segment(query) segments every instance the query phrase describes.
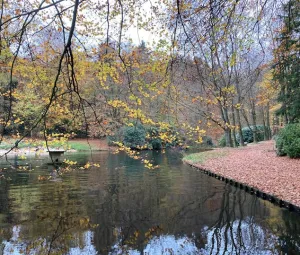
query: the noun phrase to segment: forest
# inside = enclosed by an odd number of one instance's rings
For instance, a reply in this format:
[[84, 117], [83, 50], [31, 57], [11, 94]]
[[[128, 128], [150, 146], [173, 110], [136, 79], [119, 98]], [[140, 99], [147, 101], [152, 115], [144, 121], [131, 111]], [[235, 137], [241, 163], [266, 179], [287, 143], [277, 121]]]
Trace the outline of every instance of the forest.
[[[295, 0], [280, 2], [273, 0], [224, 0], [208, 1], [179, 0], [149, 1], [117, 0], [113, 1], [79, 0], [15, 0], [9, 1], [1, 0], [0, 35], [0, 82], [0, 122], [1, 142], [5, 143], [6, 139], [14, 139], [11, 148], [18, 147], [24, 140], [39, 138], [50, 142], [56, 139], [85, 138], [107, 138], [110, 143], [121, 143], [133, 148], [142, 147], [159, 148], [176, 145], [183, 146], [203, 143], [234, 147], [247, 143], [271, 139], [284, 125], [298, 123], [300, 118], [299, 57], [299, 1]], [[300, 130], [297, 124], [294, 130]]]
[[272, 254], [300, 254], [300, 66], [300, 0], [49, 0], [0, 0], [0, 254], [114, 255], [131, 254], [167, 255]]

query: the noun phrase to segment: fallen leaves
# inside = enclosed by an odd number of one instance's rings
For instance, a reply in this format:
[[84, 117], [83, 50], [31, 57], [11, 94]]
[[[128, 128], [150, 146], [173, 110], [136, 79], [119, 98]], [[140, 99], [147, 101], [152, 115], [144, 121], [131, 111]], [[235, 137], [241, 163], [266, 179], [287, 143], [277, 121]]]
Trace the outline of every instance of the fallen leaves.
[[300, 207], [300, 159], [291, 159], [287, 157], [277, 157], [274, 148], [274, 141], [268, 141], [257, 144], [249, 145], [245, 147], [236, 149], [232, 148], [226, 148], [215, 151], [215, 153], [219, 153], [223, 151], [227, 153], [225, 157], [211, 158], [202, 163], [192, 163], [195, 165], [207, 169], [227, 178], [230, 178], [258, 189], [266, 193], [271, 194], [281, 199], [292, 203]]

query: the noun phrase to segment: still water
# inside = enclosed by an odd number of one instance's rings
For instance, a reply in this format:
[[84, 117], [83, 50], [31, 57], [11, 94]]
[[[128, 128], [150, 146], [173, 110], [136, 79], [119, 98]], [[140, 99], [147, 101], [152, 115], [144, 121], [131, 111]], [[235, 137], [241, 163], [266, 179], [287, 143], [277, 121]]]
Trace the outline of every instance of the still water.
[[[49, 175], [52, 170], [47, 164], [47, 158], [35, 157], [26, 159], [10, 158], [11, 165], [4, 161], [0, 162], [0, 166], [5, 177], [0, 179], [0, 254], [112, 254], [224, 254], [300, 254], [300, 215], [275, 206], [270, 203], [206, 175], [181, 163], [181, 157], [178, 152], [168, 151], [164, 154], [153, 151], [145, 152], [144, 157], [160, 165], [159, 169], [151, 170], [144, 168], [141, 162], [130, 158], [123, 154], [115, 155], [107, 152], [87, 153], [77, 153], [66, 155], [69, 160], [75, 160], [83, 165], [87, 162], [99, 163], [102, 167], [85, 170], [76, 170], [54, 178], [50, 181], [38, 181], [38, 175]], [[27, 170], [17, 169], [21, 166], [28, 166]]]

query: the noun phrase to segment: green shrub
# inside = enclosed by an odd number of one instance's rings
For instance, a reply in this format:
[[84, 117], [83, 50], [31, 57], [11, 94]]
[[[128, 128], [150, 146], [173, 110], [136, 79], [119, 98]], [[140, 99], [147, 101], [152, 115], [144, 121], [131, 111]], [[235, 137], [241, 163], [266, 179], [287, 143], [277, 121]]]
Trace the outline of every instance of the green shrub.
[[124, 128], [125, 127], [121, 128], [114, 133], [114, 135], [107, 136], [107, 142], [109, 146], [114, 146], [116, 145], [115, 142], [123, 142], [123, 138], [124, 140], [123, 135]]
[[116, 146], [115, 142], [121, 142], [126, 146], [134, 149], [140, 147], [144, 146], [146, 143], [146, 133], [145, 129], [142, 124], [138, 124], [134, 126], [126, 126], [122, 127], [113, 134], [115, 135], [111, 135], [107, 137], [107, 141], [109, 146]]
[[300, 123], [295, 123], [297, 124], [291, 124], [287, 125], [281, 130], [280, 131], [276, 139], [276, 141], [277, 155], [282, 156], [287, 155], [292, 158], [300, 158]]
[[161, 150], [162, 148], [162, 143], [160, 139], [158, 138], [153, 139], [151, 141], [151, 145], [153, 150]]
[[[244, 142], [251, 143], [254, 141], [253, 132], [253, 126], [251, 126], [249, 127], [251, 128], [247, 127], [242, 128], [242, 130], [243, 138]], [[264, 126], [262, 125], [257, 125], [257, 141], [263, 141], [264, 139]], [[240, 139], [240, 137], [238, 133], [236, 136], [237, 141], [241, 140]]]
[[277, 135], [276, 137], [275, 135], [276, 147], [276, 152], [278, 156], [283, 156], [288, 155], [284, 152], [283, 147], [283, 140], [282, 136]]
[[214, 145], [213, 142], [212, 138], [209, 136], [204, 136], [203, 139], [203, 145], [208, 146], [213, 146]]
[[[253, 132], [253, 126], [249, 126], [252, 128], [246, 127], [242, 128], [243, 140], [247, 143], [251, 143], [254, 141]], [[257, 125], [257, 141], [263, 141], [264, 139], [264, 127], [261, 125]], [[221, 147], [225, 147], [226, 145], [226, 139], [225, 134], [219, 139], [218, 144]], [[238, 133], [236, 135], [236, 140], [239, 146], [240, 137]]]
[[[133, 126], [127, 126], [123, 127], [116, 131], [114, 135], [108, 136], [107, 139], [108, 145], [113, 146], [115, 145], [115, 142], [119, 142], [123, 143], [126, 147], [130, 147], [136, 149], [141, 147], [146, 148], [157, 150], [164, 148], [176, 146], [182, 144], [182, 140], [179, 134], [175, 128], [162, 129], [158, 127], [154, 126], [144, 126], [140, 123]], [[160, 139], [161, 132], [172, 138], [167, 141]], [[210, 144], [212, 143], [212, 139], [207, 138], [206, 142]]]
[[[180, 144], [182, 139], [179, 134], [174, 127], [172, 127], [168, 129], [163, 129], [153, 126], [148, 126], [146, 129], [147, 134], [147, 138], [146, 140], [148, 144], [149, 147], [155, 150], [159, 150], [163, 148], [166, 148], [176, 146]], [[166, 133], [168, 137], [172, 137], [175, 138], [168, 141], [162, 140], [159, 136], [160, 132], [165, 133]]]
[[293, 140], [293, 141], [290, 146], [286, 147], [286, 149], [285, 149], [287, 153], [287, 155], [291, 158], [300, 158], [300, 137]]
[[223, 136], [219, 139], [218, 144], [220, 147], [225, 147], [226, 145], [226, 139], [225, 135], [226, 134], [222, 135]]
[[146, 141], [146, 133], [145, 128], [140, 124], [135, 125], [137, 126], [129, 127], [124, 127], [123, 130], [123, 142], [126, 147], [135, 148], [142, 147], [145, 145]]

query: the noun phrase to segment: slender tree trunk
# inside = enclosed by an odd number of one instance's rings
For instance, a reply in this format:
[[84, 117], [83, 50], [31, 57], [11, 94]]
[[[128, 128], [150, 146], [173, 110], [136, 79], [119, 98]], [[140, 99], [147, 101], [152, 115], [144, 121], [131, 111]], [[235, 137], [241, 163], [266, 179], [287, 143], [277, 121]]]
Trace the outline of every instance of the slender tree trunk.
[[268, 130], [268, 140], [270, 140], [272, 136], [271, 130], [270, 119], [270, 105], [268, 101], [266, 108], [266, 123]]
[[256, 113], [255, 104], [253, 101], [251, 104], [251, 109], [252, 107], [251, 112], [252, 117], [253, 129], [253, 142], [256, 143], [258, 142], [257, 135], [257, 130], [256, 117]]
[[[5, 100], [3, 96], [0, 96], [0, 120], [3, 119], [4, 119], [5, 108], [4, 103], [5, 105]], [[3, 131], [4, 127], [2, 123], [1, 121], [0, 126], [0, 136], [2, 135], [4, 130]]]
[[232, 101], [231, 111], [232, 109], [232, 124], [234, 127], [232, 131], [233, 141], [233, 143], [234, 147], [238, 147], [238, 143], [236, 139], [236, 126], [235, 113], [233, 103]]
[[225, 135], [226, 145], [228, 147], [233, 147], [232, 145], [231, 134], [230, 130], [227, 126], [224, 131], [225, 131]]
[[224, 108], [224, 115], [226, 124], [227, 124], [225, 128], [226, 144], [226, 146], [231, 147], [233, 147], [233, 143], [231, 137], [230, 121], [229, 119], [228, 110], [227, 108]]
[[282, 106], [281, 108], [283, 113], [284, 123], [287, 124], [288, 124], [288, 118], [287, 109], [286, 104], [287, 106], [286, 97], [286, 93], [287, 95], [286, 89], [286, 85], [283, 85], [281, 89], [281, 95], [283, 99], [282, 102]]
[[240, 146], [245, 146], [244, 141], [243, 135], [242, 132], [242, 128], [240, 114], [240, 109], [236, 109], [236, 113], [238, 125], [239, 141]]
[[268, 140], [268, 128], [266, 124], [266, 117], [265, 108], [266, 107], [262, 106], [262, 111], [263, 119], [262, 117], [263, 122], [264, 134], [264, 140]]
[[226, 142], [226, 146], [229, 147], [233, 147], [231, 136], [231, 131], [229, 127], [230, 123], [228, 116], [228, 109], [221, 104], [221, 102], [219, 102], [219, 108], [222, 119], [223, 120], [225, 124], [224, 129], [225, 138]]

